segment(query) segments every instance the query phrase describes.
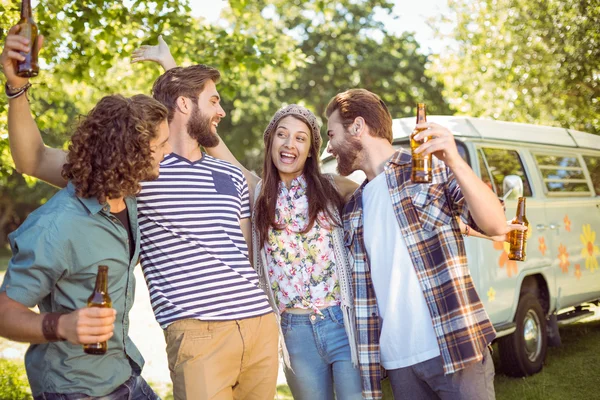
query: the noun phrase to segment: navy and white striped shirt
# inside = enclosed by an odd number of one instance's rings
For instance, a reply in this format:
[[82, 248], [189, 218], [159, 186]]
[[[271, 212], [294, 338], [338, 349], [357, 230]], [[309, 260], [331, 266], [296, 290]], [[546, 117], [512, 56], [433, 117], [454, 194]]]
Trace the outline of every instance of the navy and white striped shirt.
[[173, 322], [183, 319], [218, 320], [233, 320], [263, 315], [272, 311], [265, 294], [259, 287], [258, 278], [248, 259], [248, 249], [240, 227], [240, 220], [250, 217], [249, 195], [246, 181], [241, 171], [230, 163], [203, 154], [202, 159], [192, 162], [174, 153], [167, 156], [160, 165], [160, 177], [154, 181], [143, 182], [141, 192], [138, 196], [139, 225], [141, 232], [141, 263], [150, 294], [151, 303], [157, 320], [163, 329]]

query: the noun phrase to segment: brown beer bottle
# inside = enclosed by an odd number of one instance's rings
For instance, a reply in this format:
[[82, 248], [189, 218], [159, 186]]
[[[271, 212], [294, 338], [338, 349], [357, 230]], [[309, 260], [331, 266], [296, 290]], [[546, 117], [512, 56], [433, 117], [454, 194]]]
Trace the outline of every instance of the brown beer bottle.
[[20, 77], [28, 78], [37, 76], [39, 72], [38, 57], [38, 29], [32, 15], [31, 0], [22, 0], [21, 5], [21, 18], [18, 24], [20, 27], [19, 35], [28, 39], [29, 39], [30, 52], [20, 52], [21, 55], [25, 57], [25, 61], [18, 61], [16, 74]]
[[[431, 164], [432, 160], [431, 155], [418, 154], [414, 152], [415, 149], [427, 141], [427, 139], [421, 140], [415, 140], [414, 136], [426, 129], [415, 129], [410, 135], [410, 141], [412, 156], [412, 169], [411, 180], [415, 183], [430, 183], [432, 179]], [[417, 124], [426, 122], [426, 111], [424, 103], [417, 103]]]
[[[112, 302], [108, 294], [108, 266], [100, 265], [99, 267], [94, 290], [88, 299], [87, 306], [90, 307], [95, 307], [108, 308], [112, 307]], [[105, 342], [90, 344], [86, 344], [83, 346], [86, 353], [96, 355], [100, 355], [105, 354], [108, 348], [106, 340]]]
[[[509, 260], [525, 261], [526, 257], [526, 253], [527, 231], [516, 231], [517, 230], [509, 232], [508, 238], [510, 243]], [[516, 214], [515, 218], [510, 222], [513, 224], [518, 224], [527, 226], [529, 230], [529, 222], [526, 217], [526, 201], [525, 197], [519, 197]]]

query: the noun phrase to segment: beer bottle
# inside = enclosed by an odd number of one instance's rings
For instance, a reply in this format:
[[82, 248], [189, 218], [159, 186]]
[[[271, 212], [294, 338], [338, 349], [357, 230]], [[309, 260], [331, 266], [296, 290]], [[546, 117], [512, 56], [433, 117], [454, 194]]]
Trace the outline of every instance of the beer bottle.
[[[432, 159], [431, 155], [418, 154], [414, 152], [415, 149], [427, 141], [427, 139], [419, 140], [415, 140], [414, 136], [424, 130], [415, 128], [410, 137], [410, 141], [412, 156], [412, 171], [411, 180], [415, 183], [430, 183], [432, 179], [431, 165]], [[417, 124], [426, 122], [426, 111], [424, 103], [417, 103]]]
[[28, 78], [37, 76], [39, 71], [38, 58], [38, 29], [36, 24], [33, 19], [32, 13], [31, 0], [22, 0], [21, 5], [21, 18], [18, 24], [20, 27], [19, 35], [28, 39], [29, 39], [30, 52], [20, 52], [20, 54], [26, 58], [22, 61], [18, 61], [16, 74], [20, 77]]
[[[510, 247], [509, 255], [508, 256], [510, 260], [525, 261], [526, 253], [527, 231], [515, 231], [510, 232], [508, 236]], [[526, 226], [529, 228], [529, 222], [526, 217], [526, 201], [525, 197], [519, 197], [516, 214], [515, 218], [510, 222], [513, 224], [518, 224]]]
[[[88, 299], [87, 304], [88, 307], [95, 307], [108, 308], [112, 307], [112, 302], [108, 294], [108, 266], [100, 265], [98, 269], [94, 291]], [[108, 347], [106, 340], [105, 342], [90, 344], [86, 344], [83, 346], [86, 353], [96, 355], [101, 355], [106, 353]]]

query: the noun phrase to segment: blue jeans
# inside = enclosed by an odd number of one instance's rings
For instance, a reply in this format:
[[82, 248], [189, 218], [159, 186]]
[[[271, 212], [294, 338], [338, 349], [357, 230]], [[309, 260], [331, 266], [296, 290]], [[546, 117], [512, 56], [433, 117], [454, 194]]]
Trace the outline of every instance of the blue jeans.
[[154, 392], [147, 383], [141, 376], [132, 376], [125, 382], [110, 393], [105, 396], [98, 397], [94, 397], [81, 393], [71, 393], [67, 394], [53, 393], [43, 393], [35, 397], [34, 400], [160, 400], [160, 397], [154, 393]]
[[281, 325], [286, 346], [290, 356], [291, 368], [284, 367], [287, 382], [295, 400], [333, 400], [334, 398], [346, 400], [362, 400], [362, 390], [360, 373], [358, 369], [353, 367], [348, 339], [345, 331], [342, 312], [340, 307], [330, 307], [323, 310], [324, 318], [314, 313], [308, 314], [292, 314], [284, 312], [281, 316]]
[[494, 370], [493, 361], [489, 349], [485, 349], [482, 361], [470, 364], [465, 368], [451, 374], [444, 375], [443, 361], [441, 356], [407, 367], [387, 371], [395, 398], [406, 398], [417, 400], [439, 399], [446, 400], [495, 400], [494, 384]]

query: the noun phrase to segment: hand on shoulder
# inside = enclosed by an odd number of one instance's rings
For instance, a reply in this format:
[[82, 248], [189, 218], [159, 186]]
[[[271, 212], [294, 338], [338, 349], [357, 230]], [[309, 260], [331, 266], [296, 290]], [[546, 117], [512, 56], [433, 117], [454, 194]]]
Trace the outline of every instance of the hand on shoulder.
[[352, 195], [360, 185], [354, 181], [346, 177], [341, 176], [336, 174], [330, 174], [333, 176], [335, 184], [340, 194], [343, 198], [345, 203], [349, 200]]

